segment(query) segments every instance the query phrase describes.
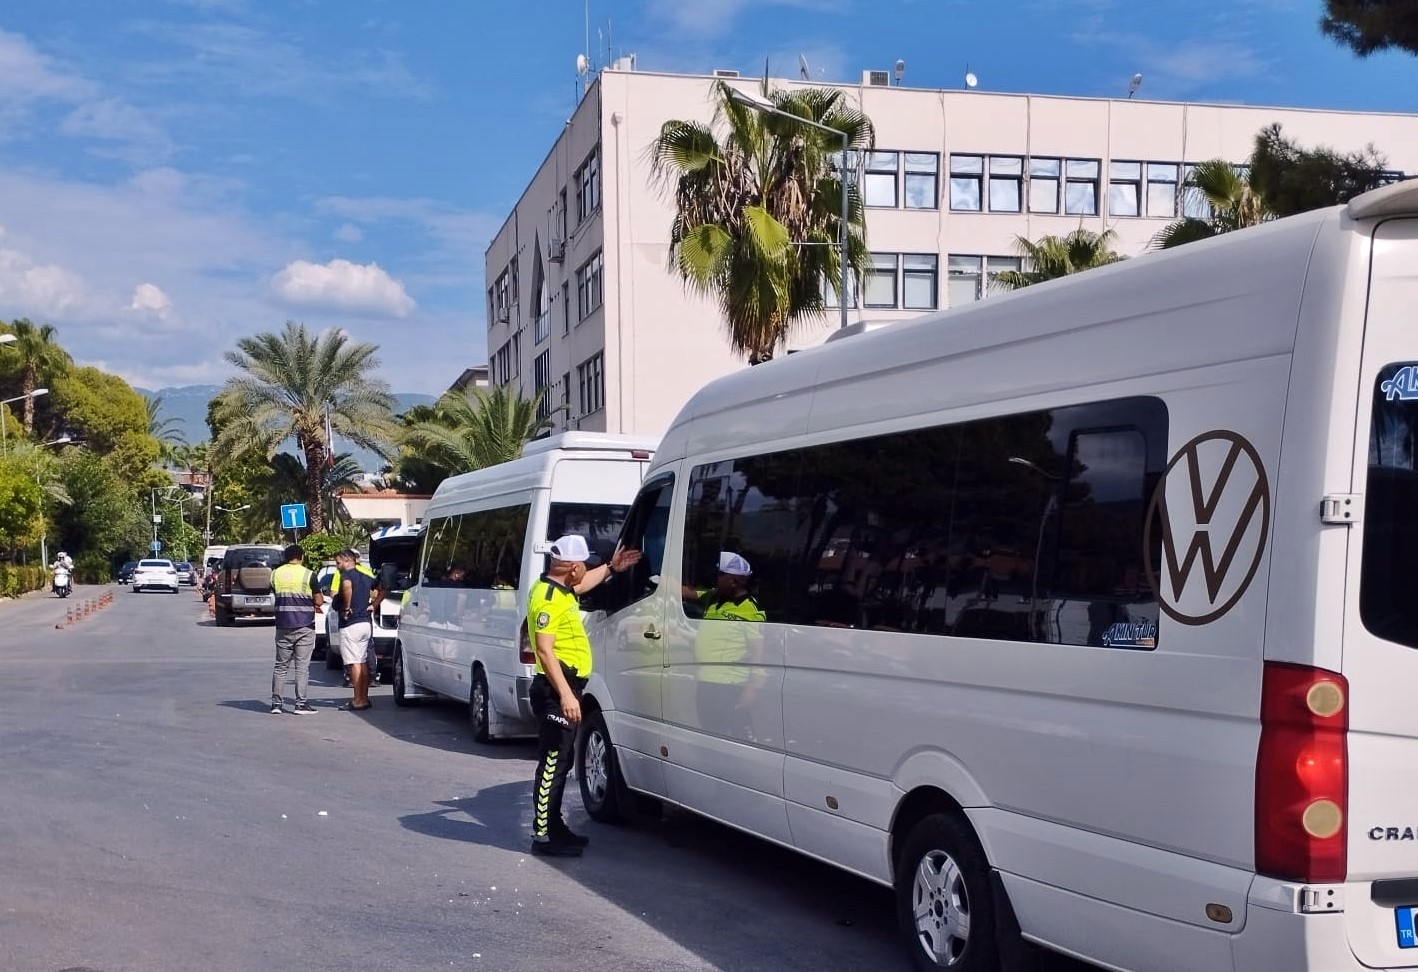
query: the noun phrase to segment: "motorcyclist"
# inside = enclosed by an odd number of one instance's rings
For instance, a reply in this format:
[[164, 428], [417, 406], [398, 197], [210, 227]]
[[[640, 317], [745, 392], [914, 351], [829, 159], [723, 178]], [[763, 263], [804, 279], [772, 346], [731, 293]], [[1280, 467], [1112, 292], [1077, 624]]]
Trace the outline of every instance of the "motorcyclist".
[[62, 588], [67, 588], [71, 586], [72, 582], [73, 561], [66, 552], [60, 551], [54, 563], [49, 566], [53, 573], [52, 588], [56, 593]]

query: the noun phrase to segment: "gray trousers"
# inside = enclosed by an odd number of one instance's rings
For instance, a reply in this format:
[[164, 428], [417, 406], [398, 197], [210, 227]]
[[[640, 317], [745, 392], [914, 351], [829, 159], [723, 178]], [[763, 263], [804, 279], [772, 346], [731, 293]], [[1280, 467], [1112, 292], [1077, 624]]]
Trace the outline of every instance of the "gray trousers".
[[307, 701], [308, 695], [309, 667], [315, 644], [315, 632], [311, 626], [293, 629], [277, 628], [275, 638], [276, 654], [272, 685], [272, 702], [277, 703], [281, 702], [291, 666], [293, 661], [296, 686], [295, 698], [297, 702]]

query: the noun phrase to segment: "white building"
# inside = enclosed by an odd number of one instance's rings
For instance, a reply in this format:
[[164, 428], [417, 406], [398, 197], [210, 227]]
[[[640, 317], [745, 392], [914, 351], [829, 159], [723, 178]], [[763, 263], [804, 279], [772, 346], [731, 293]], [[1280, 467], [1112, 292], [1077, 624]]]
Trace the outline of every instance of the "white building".
[[[1374, 143], [1395, 172], [1418, 172], [1418, 116], [933, 90], [889, 86], [885, 72], [865, 72], [862, 85], [844, 86], [874, 123], [877, 149], [862, 162], [868, 243], [876, 261], [850, 320], [903, 318], [988, 296], [990, 273], [1018, 266], [1014, 240], [1086, 229], [1114, 229], [1123, 255], [1140, 255], [1161, 227], [1195, 205], [1181, 189], [1189, 165], [1216, 157], [1244, 163], [1261, 128], [1277, 122], [1300, 144], [1352, 151]], [[489, 367], [493, 384], [515, 384], [525, 395], [547, 386], [556, 427], [658, 436], [692, 393], [704, 383], [746, 363], [729, 353], [719, 313], [712, 303], [689, 295], [667, 264], [673, 205], [668, 191], [653, 184], [646, 151], [668, 118], [711, 120], [713, 78], [607, 69], [596, 78], [486, 253]], [[820, 343], [838, 324], [834, 309], [817, 325], [795, 333], [792, 347]], [[731, 82], [756, 95], [760, 81], [744, 77]]]

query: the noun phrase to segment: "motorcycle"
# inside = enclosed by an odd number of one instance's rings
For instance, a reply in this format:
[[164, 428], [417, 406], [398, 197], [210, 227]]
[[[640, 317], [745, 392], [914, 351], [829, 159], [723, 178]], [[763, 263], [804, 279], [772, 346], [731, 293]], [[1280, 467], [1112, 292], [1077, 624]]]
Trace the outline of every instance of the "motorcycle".
[[54, 591], [58, 597], [62, 598], [66, 597], [72, 592], [71, 575], [70, 571], [66, 568], [61, 566], [54, 569], [53, 587]]

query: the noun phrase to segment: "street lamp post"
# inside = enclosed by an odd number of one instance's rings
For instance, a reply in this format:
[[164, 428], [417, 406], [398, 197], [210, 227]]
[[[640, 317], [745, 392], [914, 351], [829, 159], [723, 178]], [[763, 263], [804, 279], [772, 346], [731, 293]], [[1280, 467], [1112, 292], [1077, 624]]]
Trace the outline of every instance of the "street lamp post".
[[[224, 513], [232, 514], [244, 511], [250, 508], [250, 504], [245, 504], [234, 508], [228, 508], [218, 505], [214, 506], [213, 508]], [[208, 539], [210, 543], [210, 537]]]
[[[41, 566], [47, 568], [48, 564], [47, 551], [47, 519], [46, 519], [41, 538]], [[55, 446], [73, 442], [72, 437], [66, 434], [54, 440], [42, 443], [43, 447]], [[43, 505], [43, 484], [39, 483], [41, 491], [40, 498]], [[43, 508], [41, 504], [41, 512], [43, 512]]]
[[5, 412], [4, 406], [16, 402], [39, 397], [48, 393], [48, 388], [38, 388], [28, 393], [8, 399], [0, 400], [0, 455], [7, 454], [7, 442], [4, 416]]
[[160, 521], [157, 511], [156, 500], [156, 496], [159, 491], [167, 493], [180, 487], [175, 485], [164, 487], [151, 487], [152, 519], [153, 536], [151, 552], [155, 554], [159, 551], [158, 544], [158, 528]]
[[728, 88], [729, 96], [731, 100], [761, 113], [772, 114], [836, 136], [841, 139], [842, 151], [839, 169], [839, 180], [841, 199], [841, 208], [839, 222], [839, 275], [838, 298], [840, 313], [840, 328], [845, 329], [848, 325], [848, 274], [849, 270], [848, 247], [849, 200], [847, 175], [849, 136], [847, 132], [793, 114], [778, 108], [766, 100], [756, 98], [738, 89]]

